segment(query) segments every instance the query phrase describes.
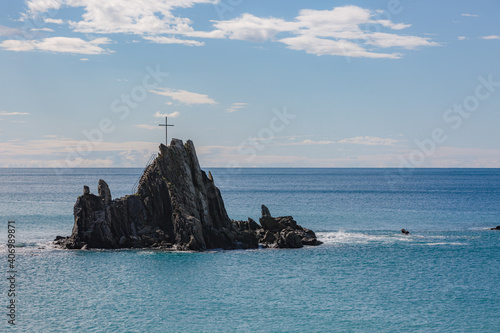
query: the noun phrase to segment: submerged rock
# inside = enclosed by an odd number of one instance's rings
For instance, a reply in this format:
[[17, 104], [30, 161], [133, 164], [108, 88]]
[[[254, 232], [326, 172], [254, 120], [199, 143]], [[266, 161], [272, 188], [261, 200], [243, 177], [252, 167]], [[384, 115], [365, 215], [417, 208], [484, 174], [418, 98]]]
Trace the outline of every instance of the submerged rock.
[[233, 221], [228, 216], [219, 190], [215, 185], [212, 175], [207, 176], [200, 168], [193, 142], [188, 140], [184, 146], [181, 140], [173, 139], [170, 146], [160, 145], [160, 155], [146, 168], [135, 194], [112, 200], [111, 192], [105, 180], [99, 180], [98, 189], [98, 196], [91, 194], [88, 186], [84, 186], [84, 194], [77, 199], [74, 208], [74, 225], [71, 237], [57, 237], [55, 243], [66, 249], [99, 248], [107, 249], [126, 248], [162, 248], [167, 249], [201, 251], [208, 249], [240, 249], [257, 248], [260, 242], [267, 246], [283, 248], [296, 248], [305, 245], [320, 245], [313, 231], [298, 226], [292, 217], [284, 217], [272, 218], [267, 207], [262, 206], [261, 226], [249, 217], [248, 221]]

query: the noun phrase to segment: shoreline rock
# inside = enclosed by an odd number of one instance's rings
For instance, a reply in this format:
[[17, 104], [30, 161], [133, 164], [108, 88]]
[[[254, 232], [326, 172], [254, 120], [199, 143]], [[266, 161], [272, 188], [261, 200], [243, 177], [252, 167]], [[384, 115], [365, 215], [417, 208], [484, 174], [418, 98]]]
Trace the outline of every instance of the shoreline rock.
[[161, 145], [159, 156], [146, 169], [142, 176], [136, 193], [113, 200], [109, 187], [103, 179], [99, 180], [98, 195], [91, 194], [89, 188], [85, 185], [83, 195], [78, 198], [74, 206], [74, 226], [70, 237], [56, 237], [55, 244], [67, 249], [93, 249], [146, 248], [168, 249], [183, 251], [203, 251], [209, 249], [243, 249], [258, 248], [260, 243], [262, 247], [285, 248], [299, 248], [305, 245], [320, 245], [313, 231], [301, 227], [289, 216], [273, 218], [266, 206], [262, 205], [262, 216], [259, 220], [260, 225], [250, 218], [246, 221], [233, 221], [228, 216], [219, 189], [216, 187], [211, 173], [207, 174], [200, 168], [194, 145], [189, 139], [184, 146], [181, 140], [173, 139], [169, 146]]

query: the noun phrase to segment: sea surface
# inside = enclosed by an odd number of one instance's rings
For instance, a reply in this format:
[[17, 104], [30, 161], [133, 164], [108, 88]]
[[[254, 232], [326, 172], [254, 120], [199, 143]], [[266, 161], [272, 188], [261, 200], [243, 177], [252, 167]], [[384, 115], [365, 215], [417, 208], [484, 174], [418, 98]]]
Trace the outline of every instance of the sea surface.
[[[16, 331], [23, 332], [500, 332], [500, 232], [487, 229], [500, 224], [500, 169], [421, 169], [400, 171], [395, 169], [210, 169], [222, 193], [229, 216], [234, 219], [259, 218], [261, 204], [266, 204], [274, 216], [291, 215], [303, 226], [316, 231], [324, 245], [299, 249], [264, 249], [187, 253], [146, 250], [116, 250], [67, 251], [54, 248], [50, 242], [58, 235], [70, 235], [73, 224], [73, 205], [87, 184], [95, 194], [99, 178], [107, 180], [114, 198], [130, 194], [142, 169], [0, 169], [0, 307], [0, 332]], [[16, 221], [16, 328], [7, 323], [8, 290], [6, 241], [8, 220]], [[400, 228], [409, 229], [410, 235], [401, 235]]]

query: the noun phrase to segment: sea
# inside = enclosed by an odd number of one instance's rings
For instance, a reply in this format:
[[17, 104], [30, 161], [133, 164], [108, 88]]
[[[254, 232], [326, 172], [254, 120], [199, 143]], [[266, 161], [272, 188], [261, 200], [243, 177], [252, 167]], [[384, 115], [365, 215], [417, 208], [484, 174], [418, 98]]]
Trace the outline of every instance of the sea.
[[[63, 250], [55, 248], [51, 242], [57, 235], [70, 236], [73, 225], [73, 205], [86, 184], [96, 194], [98, 179], [104, 179], [108, 183], [114, 198], [130, 194], [143, 169], [107, 168], [103, 169], [0, 169], [0, 331], [39, 332], [500, 332], [500, 231], [488, 230], [500, 224], [500, 169], [313, 169], [273, 168], [229, 169], [209, 168], [222, 194], [229, 216], [234, 219], [260, 218], [262, 204], [266, 205], [274, 216], [292, 215], [299, 224], [315, 231], [324, 245], [299, 249], [214, 250], [198, 253], [151, 250]], [[8, 240], [8, 221], [15, 221], [15, 259], [9, 263]], [[12, 267], [15, 271], [14, 296], [8, 296], [12, 280], [8, 280]], [[15, 325], [10, 324], [13, 298], [15, 303]], [[410, 231], [409, 235], [401, 234], [402, 227]]]

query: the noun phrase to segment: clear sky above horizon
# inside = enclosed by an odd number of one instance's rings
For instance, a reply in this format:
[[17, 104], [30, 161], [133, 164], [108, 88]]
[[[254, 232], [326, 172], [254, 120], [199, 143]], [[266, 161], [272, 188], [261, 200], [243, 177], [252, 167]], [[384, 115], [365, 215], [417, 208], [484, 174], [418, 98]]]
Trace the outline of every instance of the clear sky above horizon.
[[94, 0], [30, 0], [0, 2], [0, 167], [141, 167], [165, 139], [164, 128], [157, 126], [169, 115], [169, 137], [194, 140], [202, 166], [291, 167], [500, 167], [500, 38], [500, 1], [428, 0], [344, 1], [202, 0], [100, 1]]

